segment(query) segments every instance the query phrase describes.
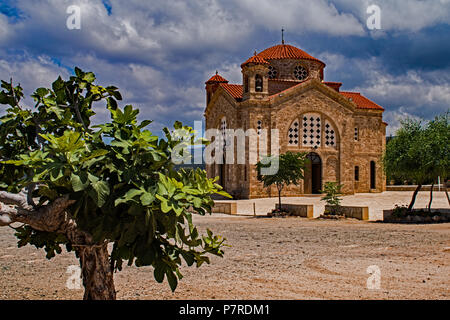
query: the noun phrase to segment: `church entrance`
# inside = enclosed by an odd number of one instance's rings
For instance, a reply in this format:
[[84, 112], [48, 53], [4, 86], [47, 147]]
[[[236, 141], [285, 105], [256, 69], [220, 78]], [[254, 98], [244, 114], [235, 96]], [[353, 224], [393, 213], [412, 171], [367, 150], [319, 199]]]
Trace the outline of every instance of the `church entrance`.
[[315, 153], [311, 153], [307, 155], [308, 161], [305, 168], [304, 193], [307, 194], [320, 194], [322, 187], [322, 163], [321, 159], [319, 155]]
[[370, 163], [370, 188], [372, 189], [376, 189], [376, 168], [375, 163], [376, 162], [372, 161]]

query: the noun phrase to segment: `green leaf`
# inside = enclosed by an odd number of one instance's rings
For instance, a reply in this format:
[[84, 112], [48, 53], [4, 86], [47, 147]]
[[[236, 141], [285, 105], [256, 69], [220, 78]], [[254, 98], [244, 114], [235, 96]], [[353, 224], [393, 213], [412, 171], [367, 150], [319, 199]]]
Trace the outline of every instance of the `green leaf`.
[[166, 200], [162, 201], [161, 202], [161, 209], [163, 213], [168, 213], [172, 208], [172, 207], [168, 205], [168, 201], [164, 201]]
[[95, 77], [94, 73], [90, 72], [89, 72], [85, 74], [84, 75], [82, 79], [87, 82], [90, 83], [94, 82], [95, 81]]
[[71, 179], [72, 187], [75, 192], [78, 192], [84, 190], [88, 187], [90, 182], [89, 181], [87, 174], [83, 173], [82, 173], [78, 175], [74, 173], [71, 174]]
[[152, 194], [148, 192], [145, 192], [140, 198], [141, 202], [143, 206], [147, 206], [151, 204], [155, 199], [155, 196]]
[[164, 267], [160, 265], [156, 265], [154, 271], [154, 277], [157, 282], [162, 283], [164, 279], [165, 272], [165, 268]]
[[42, 98], [46, 96], [49, 92], [49, 90], [45, 88], [38, 88], [35, 92], [35, 94]]
[[80, 68], [76, 67], [74, 69], [75, 74], [77, 77], [82, 78], [84, 74], [82, 70]]
[[166, 273], [167, 279], [170, 287], [172, 291], [173, 292], [174, 292], [176, 288], [178, 283], [178, 279], [177, 278], [173, 272], [168, 270]]
[[89, 193], [91, 197], [95, 202], [97, 206], [98, 207], [102, 207], [106, 202], [108, 198], [110, 191], [108, 183], [104, 181], [100, 180], [99, 181], [91, 183], [91, 187], [92, 187]]

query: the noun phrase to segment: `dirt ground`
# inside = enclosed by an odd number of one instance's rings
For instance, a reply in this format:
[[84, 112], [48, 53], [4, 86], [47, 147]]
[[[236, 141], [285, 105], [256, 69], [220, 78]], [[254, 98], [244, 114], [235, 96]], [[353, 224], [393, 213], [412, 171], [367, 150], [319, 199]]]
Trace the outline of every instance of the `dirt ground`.
[[[279, 218], [275, 219], [216, 215], [206, 217], [196, 216], [194, 221], [203, 230], [209, 228], [225, 237], [232, 247], [226, 249], [224, 258], [213, 257], [210, 265], [204, 265], [199, 268], [183, 266], [182, 271], [184, 276], [175, 293], [171, 292], [167, 283], [159, 284], [154, 281], [152, 267], [139, 268], [129, 267], [114, 275], [118, 299], [450, 299], [450, 224], [416, 225], [399, 225], [349, 220], [339, 221], [310, 220], [299, 218]], [[66, 282], [70, 275], [66, 272], [68, 266], [77, 264], [74, 254], [65, 252], [50, 261], [46, 260], [44, 251], [28, 246], [18, 249], [12, 228], [0, 228], [0, 299], [82, 299], [83, 290], [67, 289]], [[371, 275], [367, 273], [367, 267], [377, 265], [381, 273], [380, 289], [368, 290], [367, 281]]]

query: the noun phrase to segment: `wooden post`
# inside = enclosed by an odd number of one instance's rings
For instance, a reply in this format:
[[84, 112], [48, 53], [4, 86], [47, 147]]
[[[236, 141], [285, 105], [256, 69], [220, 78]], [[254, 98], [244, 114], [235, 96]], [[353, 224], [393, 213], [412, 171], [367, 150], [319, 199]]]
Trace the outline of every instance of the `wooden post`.
[[254, 217], [256, 217], [256, 205], [254, 201], [253, 204]]

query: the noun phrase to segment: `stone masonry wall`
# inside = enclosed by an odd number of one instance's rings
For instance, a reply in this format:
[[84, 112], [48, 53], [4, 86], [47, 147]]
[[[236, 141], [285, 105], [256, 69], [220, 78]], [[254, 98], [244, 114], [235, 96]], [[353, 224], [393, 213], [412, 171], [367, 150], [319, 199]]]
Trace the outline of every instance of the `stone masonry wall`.
[[[381, 192], [385, 190], [385, 179], [381, 163], [381, 158], [385, 143], [385, 133], [386, 125], [382, 123], [381, 112], [360, 110], [352, 108], [323, 90], [318, 90], [314, 88], [297, 91], [290, 96], [274, 100], [250, 101], [239, 103], [232, 103], [229, 99], [222, 96], [216, 99], [212, 106], [206, 112], [206, 128], [219, 128], [221, 117], [226, 116], [228, 128], [246, 130], [250, 128], [257, 129], [258, 120], [262, 122], [262, 129], [278, 129], [280, 137], [279, 153], [283, 153], [287, 151], [300, 152], [315, 152], [320, 156], [322, 163], [322, 186], [329, 181], [336, 181], [343, 184], [343, 193], [352, 194], [356, 192]], [[257, 179], [255, 165], [249, 163], [250, 155], [259, 151], [258, 143], [252, 143], [246, 138], [246, 164], [226, 165], [226, 174], [225, 189], [237, 198], [250, 198], [273, 197], [278, 195], [275, 187], [265, 188]], [[316, 149], [310, 147], [296, 146], [289, 146], [287, 136], [289, 128], [295, 119], [299, 119], [301, 124], [302, 114], [311, 112], [321, 114], [322, 126], [326, 119], [333, 125], [336, 131], [337, 148], [325, 147], [323, 139], [320, 147]], [[305, 193], [305, 182], [301, 181], [298, 186], [289, 186], [283, 190], [283, 196], [297, 196]], [[375, 161], [376, 167], [376, 189], [370, 190], [370, 161]], [[211, 165], [207, 166], [208, 176], [212, 177], [219, 175], [218, 166]], [[355, 166], [359, 166], [359, 181], [355, 181]], [[359, 140], [355, 141], [354, 130], [356, 126], [359, 131]], [[273, 155], [274, 150], [267, 146], [267, 151]]]

